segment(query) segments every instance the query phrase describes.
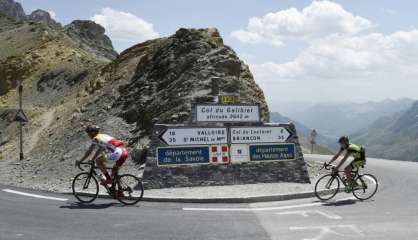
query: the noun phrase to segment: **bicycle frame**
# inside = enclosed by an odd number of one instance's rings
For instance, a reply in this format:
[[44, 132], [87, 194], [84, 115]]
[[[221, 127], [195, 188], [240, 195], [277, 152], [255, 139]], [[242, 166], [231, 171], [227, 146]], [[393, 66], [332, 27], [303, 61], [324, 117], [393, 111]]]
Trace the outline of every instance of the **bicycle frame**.
[[[347, 181], [343, 180], [341, 174], [339, 173], [344, 173], [346, 172], [341, 170], [339, 171], [335, 174], [335, 177], [338, 177], [340, 181], [341, 182], [342, 182], [344, 186], [347, 186]], [[357, 178], [359, 175], [359, 169], [355, 170], [357, 171], [351, 171], [351, 175], [353, 180]], [[332, 180], [334, 179], [333, 177]]]
[[[336, 177], [338, 177], [339, 181], [346, 187], [347, 187], [347, 181], [343, 180], [340, 173], [344, 173], [346, 172], [342, 170], [338, 170], [328, 182], [327, 185], [328, 187], [333, 182]], [[354, 172], [352, 169], [351, 174], [353, 180], [358, 179], [360, 175], [359, 172], [360, 168], [357, 168]], [[327, 170], [331, 170], [331, 168], [329, 168], [333, 165], [329, 165], [327, 166], [323, 166], [320, 170], [324, 169], [325, 168]]]
[[[89, 161], [91, 162], [83, 163], [82, 163], [78, 166], [80, 170], [85, 171], [85, 169], [81, 168], [80, 165], [89, 165], [90, 166], [90, 170], [88, 171], [89, 175], [89, 177], [85, 183], [84, 184], [83, 188], [87, 188], [87, 187], [90, 183], [91, 176], [92, 177], [96, 177], [94, 178], [98, 179], [99, 174], [94, 170], [98, 168], [93, 161]], [[118, 185], [119, 181], [119, 177], [115, 172], [113, 178], [115, 179], [110, 187], [106, 184], [104, 185], [100, 184], [98, 185], [102, 185], [107, 191], [107, 192], [110, 196], [114, 196], [114, 190], [117, 183]], [[113, 168], [106, 168], [107, 170], [111, 170]]]

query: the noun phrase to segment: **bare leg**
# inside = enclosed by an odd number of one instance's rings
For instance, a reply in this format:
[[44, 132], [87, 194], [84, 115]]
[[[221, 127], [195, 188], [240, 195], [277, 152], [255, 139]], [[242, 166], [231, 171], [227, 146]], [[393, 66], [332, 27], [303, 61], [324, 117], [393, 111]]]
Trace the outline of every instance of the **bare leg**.
[[102, 156], [101, 156], [97, 158], [96, 159], [96, 163], [98, 167], [101, 171], [106, 177], [107, 179], [111, 179], [110, 176], [107, 171], [105, 164], [106, 159]]
[[120, 182], [119, 183], [118, 173], [119, 167], [115, 164], [112, 169], [112, 174], [111, 172], [112, 176], [111, 174], [112, 177], [116, 182], [118, 186], [118, 189], [121, 189], [122, 188]]
[[352, 181], [352, 176], [351, 172], [352, 170], [351, 164], [347, 166], [344, 171], [347, 177], [348, 182], [351, 183]]
[[119, 170], [119, 166], [118, 166], [115, 164], [112, 169], [112, 177], [114, 177], [118, 175]]

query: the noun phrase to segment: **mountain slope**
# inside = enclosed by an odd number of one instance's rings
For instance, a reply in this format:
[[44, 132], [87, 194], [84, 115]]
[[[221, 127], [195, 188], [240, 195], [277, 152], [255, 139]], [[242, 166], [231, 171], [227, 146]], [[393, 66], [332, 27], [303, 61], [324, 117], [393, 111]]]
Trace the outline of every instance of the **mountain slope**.
[[[36, 79], [42, 78], [39, 84], [45, 84], [45, 78], [51, 78], [52, 75], [63, 75], [61, 74], [72, 75], [82, 74], [87, 75], [85, 71], [99, 65], [105, 65], [117, 56], [109, 39], [104, 33], [104, 28], [90, 21], [77, 21], [71, 24], [67, 28], [63, 28], [56, 24], [46, 24], [42, 21], [38, 23], [30, 21], [24, 21], [18, 22], [4, 15], [0, 15], [0, 55], [0, 96], [6, 94], [10, 89], [15, 89], [19, 80], [25, 80], [25, 83], [33, 83]], [[60, 81], [53, 83], [60, 86]]]
[[369, 156], [391, 159], [405, 160], [410, 161], [418, 161], [418, 100], [408, 109], [390, 116], [382, 117], [366, 128], [353, 135], [352, 140], [366, 146], [367, 152]]
[[[263, 120], [268, 121], [269, 117], [268, 107], [262, 91], [255, 82], [249, 68], [237, 56], [231, 48], [223, 44], [223, 40], [216, 29], [180, 29], [171, 37], [152, 40], [134, 46], [121, 53], [113, 62], [103, 61], [102, 57], [76, 43], [66, 30], [43, 24], [24, 22], [15, 28], [34, 26], [37, 33], [41, 29], [49, 29], [48, 34], [52, 38], [42, 39], [43, 34], [29, 36], [34, 39], [24, 51], [17, 49], [2, 59], [3, 74], [7, 82], [0, 82], [5, 90], [0, 97], [0, 123], [4, 128], [0, 144], [5, 158], [9, 162], [0, 163], [0, 183], [19, 183], [24, 186], [31, 186], [35, 185], [39, 188], [54, 189], [58, 184], [62, 190], [69, 186], [68, 182], [78, 170], [74, 168], [74, 161], [80, 158], [89, 145], [89, 140], [84, 131], [85, 126], [89, 124], [99, 124], [106, 133], [117, 137], [127, 143], [132, 159], [136, 160], [141, 148], [149, 142], [149, 138], [154, 123], [183, 123], [189, 121], [191, 104], [198, 101], [215, 102], [217, 94], [227, 93], [239, 95], [242, 101], [261, 104]], [[25, 129], [25, 154], [29, 160], [22, 162], [24, 169], [17, 169], [11, 163], [16, 162], [17, 142], [17, 124], [11, 121], [15, 112], [10, 106], [15, 106], [17, 99], [15, 88], [18, 79], [25, 79], [24, 100], [24, 108], [30, 120]], [[134, 162], [128, 161], [125, 167], [125, 171], [135, 171]], [[18, 65], [29, 60], [15, 71], [8, 71]]]
[[398, 100], [386, 100], [379, 102], [351, 103], [344, 103], [316, 104], [312, 106], [304, 107], [290, 107], [284, 108], [281, 112], [289, 117], [306, 125], [317, 129], [324, 135], [333, 138], [337, 138], [342, 135], [350, 135], [367, 126], [383, 116], [387, 116], [406, 109], [410, 107], [413, 102], [411, 99], [402, 99]]
[[[276, 123], [284, 123], [291, 122], [295, 125], [300, 141], [304, 153], [310, 153], [311, 151], [310, 134], [312, 130], [304, 125], [300, 123], [282, 115], [276, 112], [270, 112], [270, 121]], [[333, 147], [335, 140], [326, 137], [318, 133], [317, 138], [317, 143], [314, 148], [314, 153], [323, 154], [333, 154]]]

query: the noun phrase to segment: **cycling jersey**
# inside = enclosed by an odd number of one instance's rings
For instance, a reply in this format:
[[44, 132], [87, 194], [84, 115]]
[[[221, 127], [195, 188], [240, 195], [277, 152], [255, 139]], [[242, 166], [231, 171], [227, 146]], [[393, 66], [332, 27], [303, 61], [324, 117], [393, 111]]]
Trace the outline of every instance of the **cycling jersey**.
[[120, 147], [124, 147], [124, 146], [123, 142], [117, 139], [105, 134], [97, 134], [95, 138], [94, 136], [93, 143], [93, 144], [111, 151], [114, 152], [116, 148]]
[[93, 143], [93, 144], [106, 149], [110, 152], [104, 154], [105, 158], [110, 161], [116, 161], [116, 166], [121, 166], [127, 158], [128, 156], [128, 152], [123, 143], [123, 142], [117, 139], [105, 134], [97, 134], [95, 138], [94, 136]]
[[351, 154], [353, 157], [355, 161], [358, 160], [365, 160], [365, 152], [364, 148], [354, 144], [349, 144], [348, 149], [347, 147], [347, 152]]

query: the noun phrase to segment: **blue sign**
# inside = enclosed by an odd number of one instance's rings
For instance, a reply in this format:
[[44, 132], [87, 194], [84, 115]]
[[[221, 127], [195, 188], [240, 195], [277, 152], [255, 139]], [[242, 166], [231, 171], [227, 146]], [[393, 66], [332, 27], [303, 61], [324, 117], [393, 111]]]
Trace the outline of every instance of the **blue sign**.
[[250, 145], [249, 148], [250, 157], [250, 161], [262, 161], [285, 160], [294, 160], [295, 158], [295, 146], [292, 142], [287, 144], [278, 144], [256, 145]]
[[209, 164], [209, 146], [191, 146], [189, 147], [163, 147], [157, 148], [157, 157], [159, 166], [181, 165], [188, 164]]

